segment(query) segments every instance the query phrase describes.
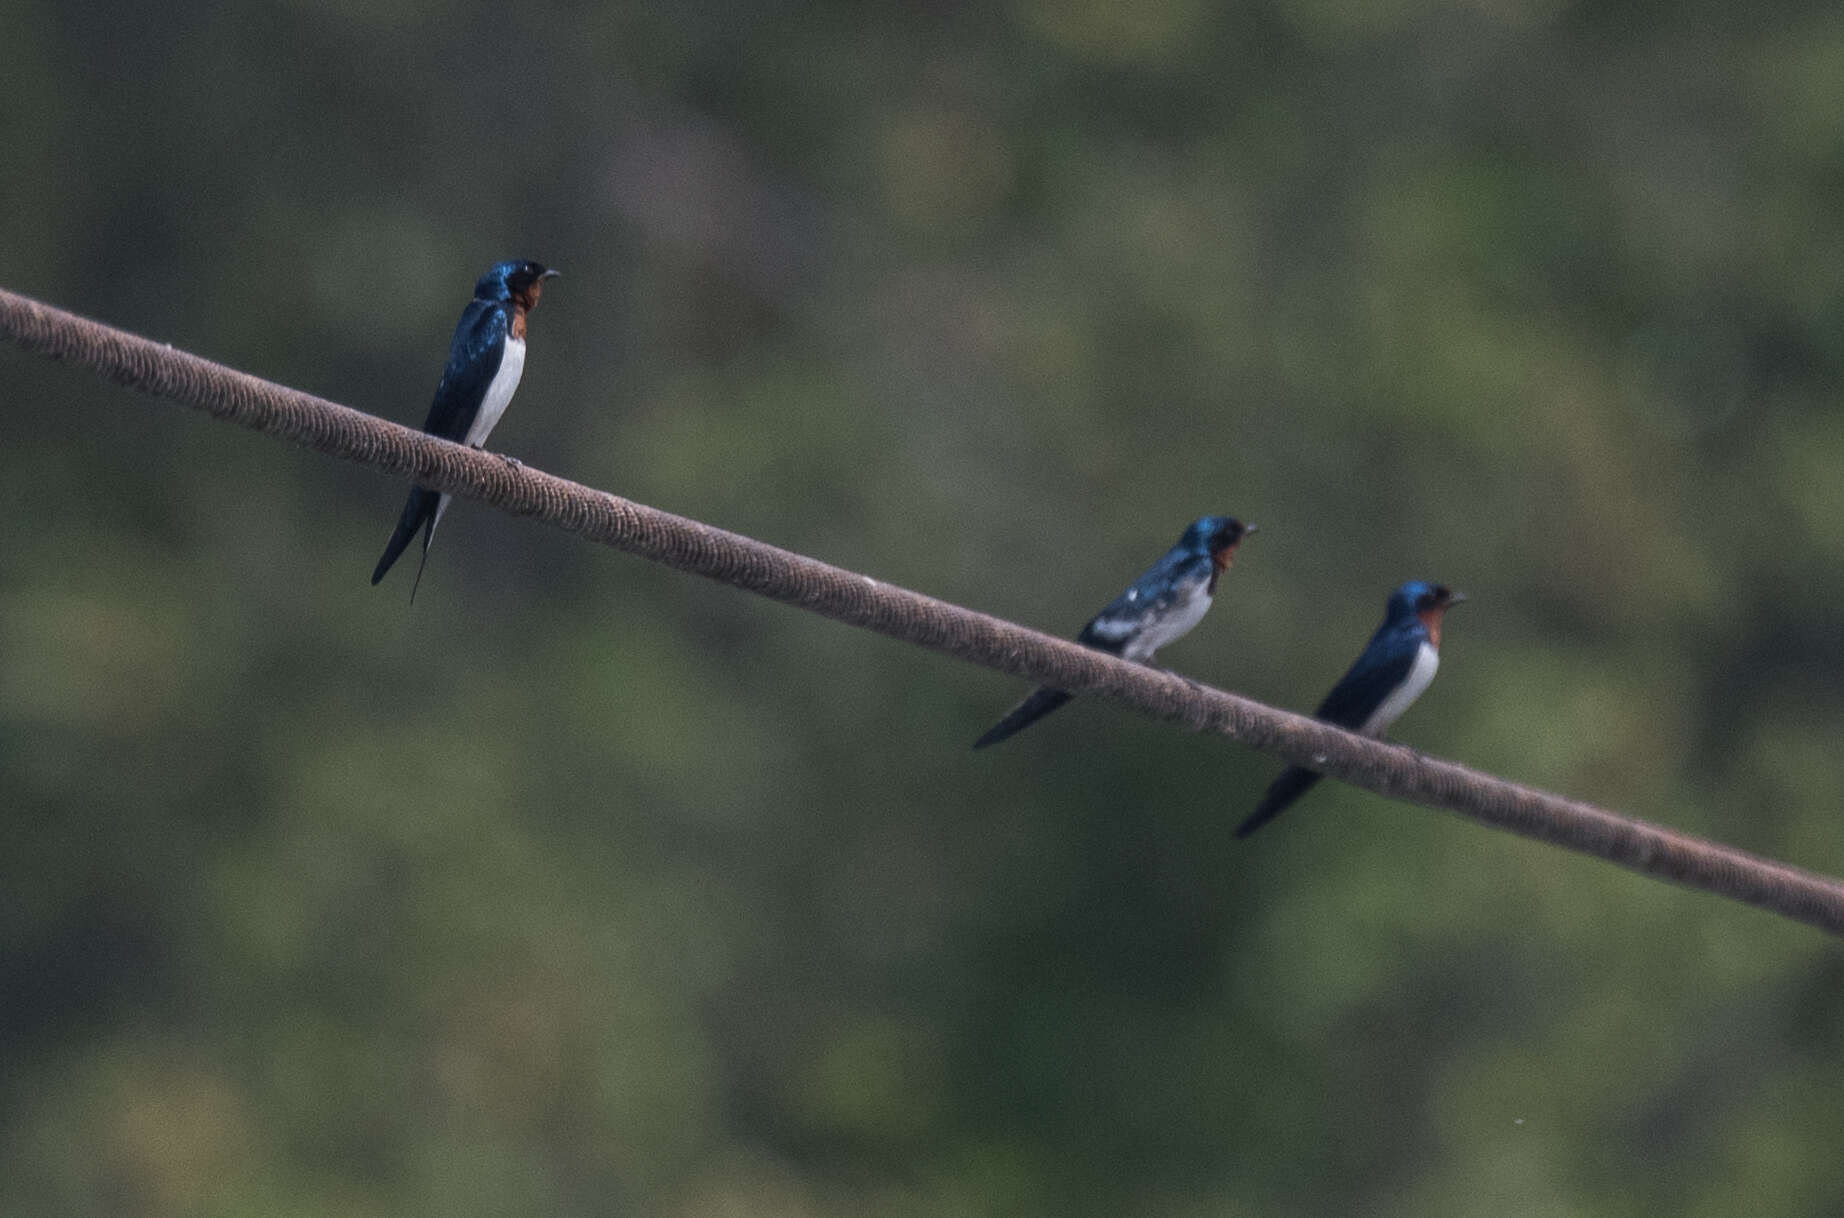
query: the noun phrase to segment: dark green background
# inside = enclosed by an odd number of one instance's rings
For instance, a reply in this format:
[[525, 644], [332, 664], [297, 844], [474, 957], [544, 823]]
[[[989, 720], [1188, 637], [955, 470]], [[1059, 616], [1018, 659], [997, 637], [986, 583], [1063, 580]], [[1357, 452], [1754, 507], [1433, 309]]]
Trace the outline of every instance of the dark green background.
[[[533, 318], [525, 385], [492, 444], [536, 466], [977, 608], [1070, 633], [1204, 511], [1261, 524], [1205, 624], [1162, 661], [1280, 706], [1310, 708], [1364, 641], [1392, 584], [1419, 575], [1463, 587], [1438, 682], [1397, 734], [1425, 750], [1828, 872], [1844, 871], [1844, 414], [1844, 21], [1834, 4], [1572, 4], [1562, 0], [1015, 0], [1011, 3], [499, 5], [351, 0], [213, 6], [0, 0], [0, 284], [404, 423], [420, 423], [470, 283], [495, 258], [536, 257], [565, 271]], [[367, 587], [404, 486], [0, 347], [0, 1212], [42, 1215], [1228, 1215], [1837, 1215], [1844, 1187], [1844, 954], [1815, 930], [1332, 784], [1247, 845], [1228, 838], [1277, 763], [1088, 702], [985, 754], [966, 746], [1023, 691], [1016, 683], [460, 503], [447, 516], [413, 610], [407, 568]]]

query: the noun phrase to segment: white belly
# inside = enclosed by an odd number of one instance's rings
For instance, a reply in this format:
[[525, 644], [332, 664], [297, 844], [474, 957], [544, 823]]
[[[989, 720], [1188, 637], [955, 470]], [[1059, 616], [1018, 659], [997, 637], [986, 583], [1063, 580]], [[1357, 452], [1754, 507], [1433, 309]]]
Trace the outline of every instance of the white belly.
[[1426, 689], [1436, 674], [1439, 661], [1438, 651], [1425, 640], [1420, 646], [1411, 670], [1402, 684], [1387, 697], [1360, 729], [1361, 734], [1375, 736], [1385, 732], [1393, 723]]
[[1135, 662], [1149, 662], [1157, 650], [1187, 634], [1199, 623], [1213, 600], [1201, 580], [1188, 600], [1179, 601], [1163, 618], [1150, 623], [1123, 651], [1123, 658]]
[[464, 443], [475, 448], [483, 445], [509, 404], [521, 378], [526, 349], [525, 340], [509, 337], [505, 341], [501, 363], [485, 393], [478, 413], [467, 431]]
[[[526, 347], [525, 341], [508, 336], [506, 340], [501, 362], [483, 397], [479, 410], [463, 441], [470, 447], [481, 447], [507, 408], [521, 379]], [[452, 497], [444, 493], [438, 501], [434, 523], [439, 523]]]

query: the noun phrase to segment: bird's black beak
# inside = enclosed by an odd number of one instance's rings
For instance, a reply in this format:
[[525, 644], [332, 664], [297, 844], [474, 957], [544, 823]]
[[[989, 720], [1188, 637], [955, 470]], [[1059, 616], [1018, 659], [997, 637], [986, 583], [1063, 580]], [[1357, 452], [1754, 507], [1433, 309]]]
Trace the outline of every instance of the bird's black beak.
[[557, 277], [562, 273], [555, 269], [546, 269], [539, 277], [540, 281]]
[[1254, 524], [1251, 523], [1243, 525], [1242, 533], [1244, 537], [1251, 535], [1257, 532], [1259, 527]]
[[1447, 606], [1450, 606], [1468, 601], [1468, 597], [1462, 592], [1456, 590], [1449, 593], [1445, 602]]

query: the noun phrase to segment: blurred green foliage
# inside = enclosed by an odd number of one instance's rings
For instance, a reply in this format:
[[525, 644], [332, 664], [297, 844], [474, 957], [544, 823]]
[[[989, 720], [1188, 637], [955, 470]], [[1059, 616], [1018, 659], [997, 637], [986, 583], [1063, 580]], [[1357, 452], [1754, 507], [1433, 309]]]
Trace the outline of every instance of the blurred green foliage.
[[[1833, 401], [1844, 376], [1844, 21], [1832, 6], [1362, 0], [486, 6], [423, 0], [212, 5], [0, 0], [0, 284], [406, 423], [420, 422], [469, 284], [495, 258], [533, 256], [564, 269], [534, 320], [525, 385], [493, 444], [535, 465], [982, 609], [1070, 632], [1204, 511], [1261, 523], [1205, 626], [1162, 660], [1267, 701], [1309, 708], [1362, 643], [1391, 584], [1422, 575], [1466, 588], [1439, 682], [1397, 732], [1426, 750], [1834, 873], [1844, 870], [1844, 420]], [[1021, 691], [988, 675], [461, 504], [448, 515], [415, 608], [404, 575], [366, 586], [404, 488], [0, 347], [0, 784], [0, 1212], [153, 1215], [657, 1214], [668, 1215], [1833, 1215], [1844, 1190], [1844, 958], [1831, 940], [1765, 915], [1330, 784], [1246, 847], [1227, 838], [1276, 764], [1084, 702], [987, 755], [966, 747]]]

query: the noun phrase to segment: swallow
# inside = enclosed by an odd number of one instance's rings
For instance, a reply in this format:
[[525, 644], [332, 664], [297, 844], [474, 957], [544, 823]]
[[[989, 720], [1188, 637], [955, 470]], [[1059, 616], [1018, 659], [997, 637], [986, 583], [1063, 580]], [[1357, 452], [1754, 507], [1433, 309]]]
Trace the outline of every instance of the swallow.
[[[1158, 649], [1184, 636], [1199, 623], [1212, 601], [1221, 575], [1230, 567], [1242, 539], [1258, 530], [1229, 516], [1203, 516], [1188, 527], [1176, 545], [1087, 623], [1075, 640], [1078, 644], [1138, 663], [1150, 663]], [[1004, 740], [1065, 704], [1074, 695], [1047, 687], [1036, 689], [972, 745], [977, 750]]]
[[[1443, 620], [1447, 609], [1466, 600], [1465, 595], [1438, 584], [1418, 580], [1404, 583], [1389, 596], [1384, 621], [1356, 661], [1313, 713], [1316, 718], [1370, 737], [1380, 737], [1428, 687], [1438, 669]], [[1275, 778], [1255, 810], [1235, 831], [1235, 837], [1244, 839], [1278, 815], [1320, 781], [1321, 773], [1302, 767], [1291, 767]]]
[[[513, 260], [496, 263], [478, 281], [456, 327], [446, 365], [422, 431], [479, 449], [503, 414], [519, 383], [525, 362], [527, 317], [540, 298], [544, 282], [560, 273], [532, 261]], [[452, 497], [418, 486], [411, 490], [398, 523], [370, 579], [374, 587], [382, 580], [420, 529], [423, 533], [421, 559], [411, 596], [413, 602], [435, 528]]]

